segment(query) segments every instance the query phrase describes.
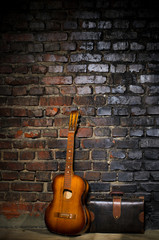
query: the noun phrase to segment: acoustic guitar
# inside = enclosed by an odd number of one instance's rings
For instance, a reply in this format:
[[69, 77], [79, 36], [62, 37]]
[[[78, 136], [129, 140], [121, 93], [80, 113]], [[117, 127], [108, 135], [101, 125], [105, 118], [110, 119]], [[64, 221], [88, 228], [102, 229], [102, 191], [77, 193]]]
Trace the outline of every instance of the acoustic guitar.
[[75, 133], [77, 128], [78, 115], [78, 111], [74, 111], [70, 113], [69, 127], [67, 147], [66, 161], [65, 170], [64, 174], [57, 175], [54, 179], [52, 184], [53, 194], [53, 199], [47, 208], [45, 212], [45, 221], [47, 226], [50, 231], [56, 233], [66, 235], [79, 235], [85, 232], [88, 228], [90, 224], [90, 217], [89, 212], [85, 204], [85, 199], [88, 192], [89, 186], [86, 180], [85, 180], [79, 176], [74, 174], [73, 169], [74, 144]]

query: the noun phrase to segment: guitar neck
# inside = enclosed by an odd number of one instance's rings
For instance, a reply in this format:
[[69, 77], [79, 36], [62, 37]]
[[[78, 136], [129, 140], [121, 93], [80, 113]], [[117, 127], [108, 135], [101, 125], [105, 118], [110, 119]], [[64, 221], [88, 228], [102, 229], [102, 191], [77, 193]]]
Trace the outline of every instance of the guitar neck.
[[73, 131], [69, 131], [68, 136], [67, 148], [66, 161], [65, 171], [64, 178], [64, 188], [70, 190], [71, 188], [71, 180], [73, 173], [73, 165], [74, 149], [74, 137], [75, 133]]

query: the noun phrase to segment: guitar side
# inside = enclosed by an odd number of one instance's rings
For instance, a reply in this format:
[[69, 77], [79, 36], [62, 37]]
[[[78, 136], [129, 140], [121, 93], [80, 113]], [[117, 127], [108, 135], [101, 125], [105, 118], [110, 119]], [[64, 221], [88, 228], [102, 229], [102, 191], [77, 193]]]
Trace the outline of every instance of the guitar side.
[[60, 234], [67, 235], [78, 235], [84, 232], [88, 229], [90, 221], [89, 213], [85, 205], [84, 206], [84, 201], [88, 191], [88, 186], [84, 180], [80, 177], [76, 175], [72, 175], [71, 185], [71, 189], [72, 195], [71, 197], [67, 199], [64, 195], [64, 176], [65, 175], [61, 174], [57, 176], [56, 176], [53, 182], [53, 200], [47, 208], [45, 214], [45, 220], [46, 224], [50, 231]]

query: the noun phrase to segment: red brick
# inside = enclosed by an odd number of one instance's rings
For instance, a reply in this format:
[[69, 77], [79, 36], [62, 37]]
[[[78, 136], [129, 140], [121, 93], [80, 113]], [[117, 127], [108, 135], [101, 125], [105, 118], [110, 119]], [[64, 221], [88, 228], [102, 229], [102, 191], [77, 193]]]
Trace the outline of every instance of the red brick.
[[0, 116], [4, 117], [8, 117], [11, 116], [11, 109], [9, 108], [1, 108], [0, 111]]
[[35, 173], [33, 172], [20, 172], [19, 175], [20, 180], [27, 181], [33, 181], [35, 178]]
[[57, 108], [47, 108], [45, 111], [45, 115], [48, 116], [54, 116], [58, 113], [59, 109]]
[[51, 106], [67, 106], [72, 104], [72, 97], [68, 96], [65, 96], [61, 97], [63, 96], [59, 96], [57, 97], [48, 97], [50, 98], [42, 97], [40, 99], [40, 105], [43, 106], [48, 106], [46, 105]]
[[59, 62], [66, 63], [68, 60], [68, 58], [62, 55], [49, 54], [45, 54], [43, 57], [43, 61], [48, 62]]
[[5, 41], [12, 41], [17, 42], [22, 41], [20, 42], [30, 41], [34, 41], [34, 39], [33, 34], [27, 33], [26, 34], [22, 33], [17, 34], [11, 33], [5, 33], [7, 34], [3, 34], [3, 36], [2, 36]]
[[18, 138], [22, 138], [23, 136], [23, 131], [22, 130], [18, 130], [14, 135], [14, 137], [18, 139]]
[[70, 76], [65, 76], [67, 77], [61, 76], [56, 77], [50, 76], [46, 77], [44, 77], [41, 82], [42, 84], [51, 85], [62, 85], [67, 84], [65, 85], [72, 84], [72, 77]]
[[38, 200], [38, 196], [37, 193], [33, 193], [27, 192], [28, 193], [22, 192], [24, 193], [20, 193], [20, 200], [24, 202], [36, 202]]
[[23, 117], [27, 116], [27, 109], [13, 109], [13, 116], [16, 117]]
[[0, 149], [8, 149], [12, 148], [11, 143], [10, 141], [0, 141]]
[[15, 162], [0, 162], [0, 169], [3, 170], [24, 170], [24, 164], [23, 163]]
[[10, 202], [15, 202], [20, 201], [20, 194], [16, 192], [6, 192], [5, 197], [5, 201]]
[[2, 179], [5, 180], [17, 180], [19, 176], [18, 177], [18, 172], [8, 172], [4, 171], [6, 172], [2, 172]]
[[5, 66], [1, 65], [0, 68], [0, 74], [7, 74], [12, 73], [12, 67], [8, 65], [3, 65]]
[[67, 118], [55, 118], [54, 121], [55, 126], [57, 127], [61, 126], [59, 127], [64, 126], [68, 126], [69, 122], [69, 119]]
[[52, 193], [39, 193], [38, 196], [38, 200], [42, 202], [49, 202], [50, 203], [52, 201], [53, 195]]
[[26, 78], [19, 77], [13, 78], [15, 77], [7, 77], [5, 80], [6, 84], [13, 85], [13, 86], [16, 85], [26, 85], [33, 84], [37, 84], [39, 83], [39, 79], [36, 77], [24, 77]]
[[20, 66], [15, 66], [14, 71], [14, 73], [19, 73], [24, 74], [28, 73], [28, 67], [26, 66], [22, 66], [18, 65]]
[[36, 180], [38, 181], [40, 181], [45, 182], [43, 181], [49, 182], [51, 179], [51, 172], [44, 172], [40, 171], [39, 173], [37, 170], [36, 175]]
[[90, 171], [92, 172], [86, 172], [85, 177], [88, 181], [95, 180], [96, 180], [96, 181], [100, 179], [100, 172], [94, 172]]
[[44, 88], [40, 87], [32, 87], [34, 88], [30, 88], [29, 94], [32, 95], [42, 95], [43, 93]]
[[43, 110], [41, 109], [33, 109], [29, 110], [28, 108], [28, 117], [42, 117], [43, 115]]
[[14, 63], [12, 64], [17, 63], [33, 63], [35, 62], [34, 57], [33, 55], [28, 55], [30, 54], [26, 55], [17, 55], [13, 54], [15, 55], [10, 55], [2, 56], [0, 57], [0, 61], [1, 63], [5, 62], [6, 63]]
[[[81, 138], [86, 137], [92, 137], [93, 132], [92, 128], [79, 128], [77, 131], [77, 132], [76, 136], [79, 137], [83, 137]], [[68, 135], [68, 129], [60, 129], [60, 137], [67, 137]]]
[[13, 96], [22, 96], [27, 95], [27, 92], [26, 87], [13, 87]]
[[48, 130], [43, 130], [42, 132], [42, 136], [45, 137], [51, 137], [56, 138], [58, 135], [58, 133], [56, 129], [52, 129]]
[[45, 66], [34, 65], [32, 68], [32, 73], [41, 74], [45, 74], [47, 71], [47, 67]]
[[35, 153], [33, 152], [28, 151], [24, 151], [20, 153], [20, 160], [33, 160], [35, 157]]
[[20, 119], [14, 118], [16, 119], [7, 119], [7, 121], [2, 121], [1, 123], [1, 127], [21, 127], [21, 123]]
[[32, 140], [24, 141], [20, 140], [22, 141], [14, 141], [13, 143], [13, 147], [16, 148], [20, 149], [29, 148], [34, 148], [41, 149], [45, 148], [45, 141], [39, 140]]
[[77, 131], [77, 137], [92, 137], [93, 133], [93, 132], [92, 128], [79, 128]]
[[25, 138], [34, 138], [32, 139], [36, 138], [40, 138], [41, 132], [38, 130], [31, 130], [24, 133]]
[[3, 155], [3, 159], [6, 160], [18, 160], [18, 153], [16, 152], [4, 152]]
[[59, 89], [57, 87], [49, 86], [50, 87], [45, 87], [45, 94], [48, 95], [55, 95], [59, 94]]
[[30, 126], [41, 127], [45, 127], [52, 126], [53, 122], [52, 124], [52, 119], [27, 119], [23, 121], [22, 122], [22, 126]]
[[31, 191], [35, 192], [33, 191], [38, 192], [42, 192], [43, 188], [43, 184], [41, 183], [25, 183], [15, 182], [17, 183], [12, 183], [11, 185], [11, 189], [14, 191], [22, 191], [33, 192]]
[[38, 104], [38, 98], [36, 97], [15, 97], [17, 98], [13, 97], [11, 97], [9, 98], [8, 96], [8, 105], [12, 105], [13, 107], [13, 105], [26, 106], [37, 106]]
[[63, 95], [68, 94], [75, 94], [76, 93], [76, 89], [75, 86], [63, 86], [65, 87], [61, 87], [61, 92]]
[[0, 95], [3, 95], [7, 96], [11, 95], [12, 91], [11, 87], [4, 86], [6, 87], [1, 86], [0, 91]]
[[41, 152], [37, 152], [38, 159], [41, 160], [48, 160], [53, 159], [52, 152], [48, 151], [39, 151]]
[[57, 171], [57, 162], [51, 161], [47, 162], [34, 162], [30, 163], [32, 162], [26, 164], [26, 169], [30, 171]]
[[94, 105], [94, 100], [92, 96], [75, 96], [74, 101], [75, 104], [80, 105]]
[[9, 183], [4, 182], [0, 182], [0, 191], [8, 191], [9, 189]]

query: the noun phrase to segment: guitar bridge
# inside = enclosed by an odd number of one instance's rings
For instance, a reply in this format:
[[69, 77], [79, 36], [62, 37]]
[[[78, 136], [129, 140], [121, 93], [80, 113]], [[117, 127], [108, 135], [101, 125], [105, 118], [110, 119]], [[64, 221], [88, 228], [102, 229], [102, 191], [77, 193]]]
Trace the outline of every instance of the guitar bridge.
[[76, 218], [76, 214], [66, 213], [55, 212], [54, 216], [58, 218], [62, 218], [71, 219], [75, 219]]

